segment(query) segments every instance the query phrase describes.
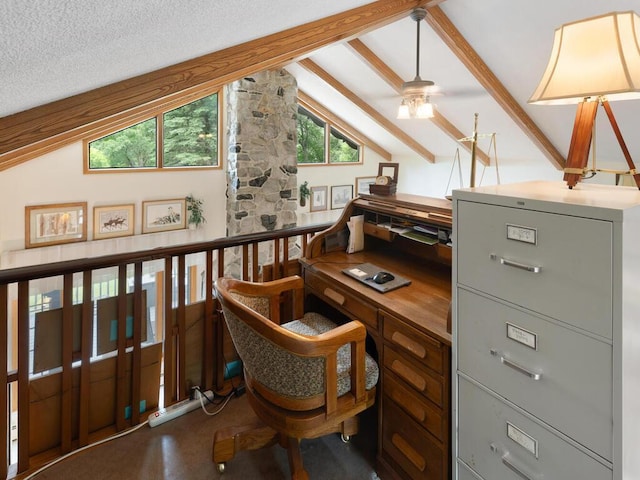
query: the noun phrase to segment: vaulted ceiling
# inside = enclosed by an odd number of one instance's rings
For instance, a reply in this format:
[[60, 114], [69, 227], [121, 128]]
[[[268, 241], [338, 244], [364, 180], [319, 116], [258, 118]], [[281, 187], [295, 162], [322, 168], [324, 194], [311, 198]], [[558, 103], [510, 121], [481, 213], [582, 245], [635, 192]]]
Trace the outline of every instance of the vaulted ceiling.
[[[543, 0], [536, 2], [516, 2], [508, 0], [391, 0], [383, 1], [343, 0], [339, 2], [284, 0], [187, 0], [179, 2], [167, 0], [108, 1], [40, 0], [36, 7], [25, 9], [22, 0], [0, 1], [0, 171], [46, 149], [28, 149], [52, 136], [62, 141], [72, 140], [100, 116], [117, 118], [119, 110], [130, 110], [148, 101], [205, 83], [226, 82], [266, 67], [284, 67], [297, 78], [301, 94], [316, 101], [363, 132], [396, 159], [418, 155], [428, 162], [452, 158], [457, 148], [466, 148], [457, 139], [472, 134], [477, 113], [477, 131], [481, 134], [496, 133], [497, 152], [501, 162], [546, 163], [556, 168], [563, 164], [571, 135], [575, 106], [538, 106], [526, 104], [546, 66], [556, 28], [565, 23], [611, 11], [639, 10], [638, 0]], [[435, 82], [443, 93], [431, 99], [436, 105], [436, 117], [431, 120], [396, 120], [400, 84], [416, 74], [416, 24], [408, 15], [415, 6], [428, 6], [427, 18], [421, 23], [420, 76]], [[640, 104], [639, 100], [611, 104], [633, 158], [640, 157], [640, 135], [636, 135]], [[623, 163], [623, 157], [603, 114], [598, 116], [597, 158]], [[479, 159], [487, 161], [488, 143], [479, 142]]]

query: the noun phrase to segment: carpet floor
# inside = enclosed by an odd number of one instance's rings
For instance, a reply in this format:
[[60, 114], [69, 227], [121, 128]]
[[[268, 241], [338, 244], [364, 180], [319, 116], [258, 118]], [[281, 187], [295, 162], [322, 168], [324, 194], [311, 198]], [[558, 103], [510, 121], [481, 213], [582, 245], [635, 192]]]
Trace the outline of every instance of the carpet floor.
[[[218, 415], [209, 416], [199, 409], [153, 428], [145, 425], [129, 434], [76, 453], [50, 466], [34, 476], [33, 480], [186, 480], [241, 480], [254, 479], [277, 480], [290, 478], [286, 451], [277, 445], [256, 451], [240, 452], [227, 466], [224, 474], [219, 474], [211, 458], [213, 434], [218, 428], [241, 424], [252, 415], [245, 397], [232, 398]], [[374, 470], [377, 440], [376, 435], [376, 406], [360, 414], [360, 431], [346, 444], [341, 441], [340, 435], [334, 434], [318, 439], [302, 441], [301, 447], [304, 464], [311, 479], [372, 480], [379, 479]], [[214, 411], [214, 407], [209, 406], [207, 410]]]

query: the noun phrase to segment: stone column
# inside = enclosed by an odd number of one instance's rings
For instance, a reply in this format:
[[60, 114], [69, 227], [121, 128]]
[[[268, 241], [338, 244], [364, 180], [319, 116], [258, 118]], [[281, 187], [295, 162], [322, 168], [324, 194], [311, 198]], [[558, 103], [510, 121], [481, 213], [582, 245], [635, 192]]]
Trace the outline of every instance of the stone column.
[[[227, 173], [227, 234], [231, 236], [285, 228], [297, 225], [297, 189], [297, 85], [294, 77], [284, 70], [272, 70], [259, 73], [235, 82], [226, 87], [228, 138]], [[273, 252], [260, 251], [260, 265], [270, 261]], [[240, 258], [231, 260], [231, 264], [236, 264], [228, 274], [236, 275]]]

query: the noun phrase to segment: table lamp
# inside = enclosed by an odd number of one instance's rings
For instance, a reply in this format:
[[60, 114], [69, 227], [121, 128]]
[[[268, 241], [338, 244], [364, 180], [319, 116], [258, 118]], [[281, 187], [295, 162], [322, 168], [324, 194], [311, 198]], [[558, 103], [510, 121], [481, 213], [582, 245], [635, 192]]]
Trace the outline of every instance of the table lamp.
[[624, 172], [608, 171], [633, 175], [636, 184], [640, 189], [640, 174], [636, 170], [608, 101], [640, 98], [640, 16], [632, 11], [611, 13], [565, 24], [556, 30], [550, 59], [541, 81], [528, 102], [534, 104], [578, 104], [569, 151], [564, 172], [564, 179], [571, 190], [587, 172], [595, 170], [586, 169], [592, 141], [594, 124], [598, 106], [603, 106], [630, 169]]

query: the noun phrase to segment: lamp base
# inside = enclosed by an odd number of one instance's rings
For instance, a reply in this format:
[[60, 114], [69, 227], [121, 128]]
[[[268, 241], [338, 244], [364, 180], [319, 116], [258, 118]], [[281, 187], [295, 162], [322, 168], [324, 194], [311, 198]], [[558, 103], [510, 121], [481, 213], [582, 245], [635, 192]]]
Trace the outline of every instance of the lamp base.
[[[581, 180], [585, 173], [590, 172], [603, 171], [609, 173], [624, 174], [631, 174], [634, 178], [636, 185], [640, 190], [640, 173], [637, 173], [635, 167], [620, 131], [608, 101], [601, 97], [596, 101], [584, 101], [578, 104], [570, 147], [564, 172], [564, 179], [570, 190]], [[588, 160], [592, 139], [597, 109], [601, 103], [604, 108], [626, 160], [629, 168], [628, 172], [594, 169], [587, 169]]]

